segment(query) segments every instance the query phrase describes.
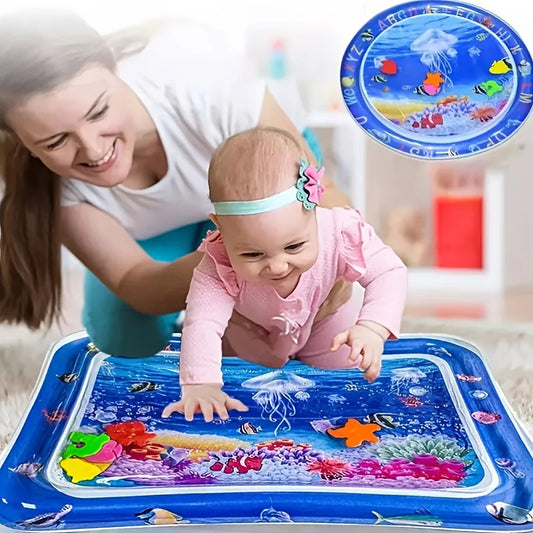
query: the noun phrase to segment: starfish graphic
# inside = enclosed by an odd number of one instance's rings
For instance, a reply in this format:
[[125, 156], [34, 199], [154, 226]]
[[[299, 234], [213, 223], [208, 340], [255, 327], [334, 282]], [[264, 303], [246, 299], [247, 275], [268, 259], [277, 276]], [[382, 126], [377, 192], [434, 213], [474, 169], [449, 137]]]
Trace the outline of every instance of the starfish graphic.
[[333, 429], [328, 429], [327, 432], [330, 436], [337, 438], [346, 438], [345, 446], [350, 447], [357, 447], [365, 441], [373, 443], [377, 443], [380, 439], [373, 433], [382, 429], [379, 425], [371, 423], [367, 424], [362, 424], [355, 419], [349, 418], [345, 425], [339, 428]]
[[423, 83], [426, 84], [434, 86], [435, 88], [439, 88], [441, 84], [445, 81], [442, 77], [441, 73], [440, 72], [436, 72], [434, 73], [427, 73], [427, 76]]

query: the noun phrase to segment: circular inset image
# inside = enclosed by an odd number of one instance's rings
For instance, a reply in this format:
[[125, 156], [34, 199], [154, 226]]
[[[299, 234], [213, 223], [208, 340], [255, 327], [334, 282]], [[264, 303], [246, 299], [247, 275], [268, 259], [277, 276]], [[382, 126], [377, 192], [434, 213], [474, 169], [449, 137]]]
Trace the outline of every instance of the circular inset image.
[[398, 152], [425, 159], [451, 159], [485, 151], [505, 141], [525, 122], [533, 104], [532, 58], [517, 33], [498, 17], [475, 6], [454, 2], [438, 2], [416, 1], [395, 6], [375, 16], [354, 36], [343, 55], [340, 74], [343, 97], [349, 111], [358, 124], [377, 141]]

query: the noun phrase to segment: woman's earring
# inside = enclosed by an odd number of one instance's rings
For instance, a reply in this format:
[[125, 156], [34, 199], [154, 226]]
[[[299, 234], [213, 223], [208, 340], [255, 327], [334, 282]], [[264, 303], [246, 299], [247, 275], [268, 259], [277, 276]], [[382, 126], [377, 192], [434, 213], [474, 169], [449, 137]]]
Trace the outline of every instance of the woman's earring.
[[37, 155], [35, 153], [31, 152], [30, 153], [31, 157], [36, 158], [37, 158]]

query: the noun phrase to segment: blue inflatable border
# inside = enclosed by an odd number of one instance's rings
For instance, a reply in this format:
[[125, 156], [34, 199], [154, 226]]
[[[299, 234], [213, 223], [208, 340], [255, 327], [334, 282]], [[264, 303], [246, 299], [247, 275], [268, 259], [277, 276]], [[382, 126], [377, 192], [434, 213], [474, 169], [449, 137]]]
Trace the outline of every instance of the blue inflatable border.
[[[12, 470], [30, 457], [46, 465], [66, 430], [66, 420], [51, 426], [43, 420], [42, 409], [54, 404], [74, 413], [87, 384], [89, 367], [100, 354], [87, 351], [88, 336], [81, 333], [66, 338], [51, 348], [26, 414], [0, 464], [0, 530], [9, 531], [25, 529], [16, 523], [45, 513], [56, 513], [66, 505], [73, 505], [61, 526], [64, 531], [110, 530], [119, 527], [150, 527], [136, 521], [135, 514], [146, 508], [164, 508], [186, 517], [191, 524], [248, 524], [256, 522], [261, 510], [266, 507], [283, 508], [296, 523], [371, 525], [377, 521], [371, 511], [378, 508], [386, 515], [394, 516], [400, 509], [420, 508], [420, 498], [407, 495], [349, 493], [341, 489], [328, 492], [301, 491], [297, 486], [286, 492], [237, 490], [202, 493], [200, 488], [187, 493], [158, 495], [153, 493], [111, 498], [77, 497], [59, 491], [42, 475], [32, 478], [19, 475]], [[451, 529], [493, 531], [533, 531], [533, 524], [509, 525], [494, 519], [486, 510], [486, 506], [495, 502], [508, 502], [527, 509], [533, 508], [533, 461], [531, 453], [531, 442], [510, 411], [476, 347], [450, 337], [421, 337], [414, 336], [386, 342], [385, 356], [391, 358], [408, 354], [440, 360], [439, 364], [448, 365], [450, 372], [481, 376], [489, 395], [482, 408], [503, 414], [498, 424], [476, 426], [480, 437], [491, 457], [513, 457], [526, 475], [520, 479], [511, 479], [492, 465], [499, 479], [499, 486], [483, 496], [453, 498], [450, 494], [425, 499], [431, 513], [444, 519], [441, 527]], [[457, 380], [457, 384], [469, 413], [479, 409], [481, 404], [468, 393], [476, 384]], [[73, 370], [86, 378], [58, 387], [56, 376]], [[177, 334], [170, 342], [172, 350], [179, 351], [180, 338]], [[23, 502], [38, 502], [38, 510]]]
[[[380, 117], [370, 108], [356, 82], [353, 87], [346, 87], [341, 84], [343, 99], [350, 114], [366, 133], [381, 144], [397, 152], [421, 159], [440, 160], [454, 159], [483, 152], [504, 142], [520, 128], [527, 118], [533, 106], [533, 73], [520, 76], [514, 101], [506, 112], [505, 120], [499, 120], [495, 127], [458, 142], [422, 142], [414, 136], [409, 136], [407, 129], [403, 135], [384, 117]], [[460, 2], [444, 1], [430, 2], [422, 0], [397, 5], [376, 15], [358, 31], [348, 45], [342, 59], [340, 73], [341, 80], [345, 77], [353, 77], [357, 80], [366, 54], [377, 36], [403, 19], [426, 14], [429, 8], [431, 14], [443, 14], [464, 18], [481, 24], [489, 16], [494, 26], [483, 30], [494, 34], [504, 41], [517, 65], [521, 60], [533, 65], [531, 56], [524, 43], [515, 31], [497, 16], [476, 6]], [[373, 36], [370, 41], [367, 37], [369, 30]]]

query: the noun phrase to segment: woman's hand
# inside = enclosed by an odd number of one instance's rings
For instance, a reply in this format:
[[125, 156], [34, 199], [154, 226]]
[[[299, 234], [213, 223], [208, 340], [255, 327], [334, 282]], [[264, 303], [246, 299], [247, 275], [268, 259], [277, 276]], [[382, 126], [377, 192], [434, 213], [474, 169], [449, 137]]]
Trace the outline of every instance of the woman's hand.
[[234, 310], [230, 318], [229, 323], [233, 325], [247, 330], [257, 338], [265, 339], [269, 336], [269, 332], [264, 328]]
[[328, 295], [325, 301], [321, 305], [317, 314], [314, 320], [315, 323], [334, 313], [337, 309], [350, 300], [353, 290], [353, 283], [340, 278], [335, 284]]
[[202, 413], [206, 422], [212, 422], [214, 412], [223, 420], [229, 419], [228, 411], [234, 409], [242, 412], [248, 411], [248, 407], [238, 400], [230, 397], [223, 391], [220, 385], [212, 384], [199, 384], [197, 385], [183, 385], [181, 399], [177, 402], [167, 405], [163, 411], [162, 417], [167, 418], [174, 412], [182, 413], [187, 421], [192, 421], [195, 414]]

